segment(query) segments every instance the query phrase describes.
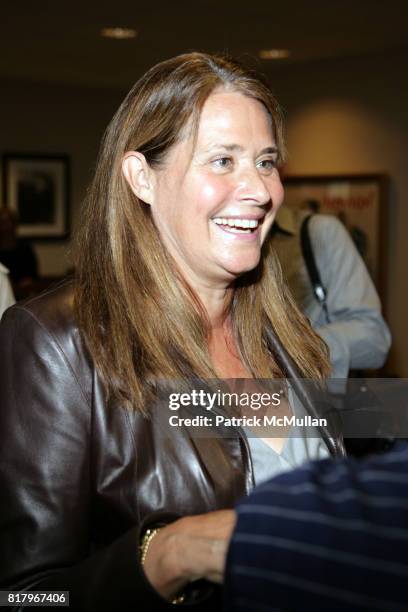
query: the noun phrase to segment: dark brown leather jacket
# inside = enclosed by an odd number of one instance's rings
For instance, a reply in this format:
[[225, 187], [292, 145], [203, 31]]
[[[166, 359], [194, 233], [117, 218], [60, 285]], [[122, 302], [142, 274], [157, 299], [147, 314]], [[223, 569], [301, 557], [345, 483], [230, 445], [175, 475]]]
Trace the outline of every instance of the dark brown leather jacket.
[[[179, 516], [232, 507], [238, 498], [247, 493], [252, 485], [252, 467], [246, 438], [238, 432], [236, 437], [193, 439], [181, 428], [174, 428], [172, 436], [163, 437], [147, 418], [107, 401], [101, 382], [82, 340], [73, 313], [73, 288], [70, 282], [7, 311], [0, 326], [0, 492], [0, 589], [61, 590], [70, 591], [71, 610], [119, 609], [126, 611], [169, 609], [170, 605], [160, 598], [146, 580], [138, 561], [138, 544], [141, 530], [147, 525], [172, 520]], [[203, 584], [189, 594], [195, 609], [218, 609], [218, 595], [210, 585]]]

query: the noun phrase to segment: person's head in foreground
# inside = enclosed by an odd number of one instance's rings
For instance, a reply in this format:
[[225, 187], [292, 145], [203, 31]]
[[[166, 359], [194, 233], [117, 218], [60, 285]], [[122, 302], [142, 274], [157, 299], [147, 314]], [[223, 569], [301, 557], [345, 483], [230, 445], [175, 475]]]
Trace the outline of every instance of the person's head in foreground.
[[[57, 583], [70, 589], [73, 604], [91, 611], [120, 597], [122, 609], [160, 609], [187, 587], [186, 599], [204, 600], [203, 607], [220, 605], [208, 599], [208, 583], [195, 582], [201, 578], [219, 582], [234, 515], [228, 509], [255, 484], [251, 443], [243, 429], [235, 429], [231, 437], [194, 438], [186, 427], [175, 428], [166, 438], [157, 431], [156, 381], [275, 378], [285, 376], [323, 379], [328, 371], [327, 355], [322, 342], [296, 307], [283, 282], [280, 269], [266, 238], [284, 196], [278, 169], [284, 155], [282, 123], [278, 104], [263, 80], [232, 60], [194, 52], [165, 61], [152, 68], [136, 83], [116, 113], [104, 136], [94, 179], [87, 197], [77, 245], [76, 278], [71, 286], [54, 291], [24, 306], [31, 323], [19, 324], [20, 309], [12, 309], [2, 329], [4, 398], [23, 397], [0, 412], [3, 452], [24, 462], [0, 475], [11, 500], [3, 505], [0, 527], [12, 537], [4, 583], [53, 588]], [[269, 436], [265, 443], [270, 464], [279, 464], [279, 444]], [[319, 453], [305, 441], [294, 455], [296, 464]], [[31, 504], [20, 473], [34, 468]], [[15, 337], [25, 344], [17, 360], [9, 357], [17, 351]], [[20, 515], [19, 528], [7, 513], [9, 508]], [[42, 451], [17, 432], [26, 430]], [[32, 352], [45, 356], [31, 365]], [[26, 393], [31, 411], [23, 410]], [[41, 322], [32, 333], [32, 320]]]

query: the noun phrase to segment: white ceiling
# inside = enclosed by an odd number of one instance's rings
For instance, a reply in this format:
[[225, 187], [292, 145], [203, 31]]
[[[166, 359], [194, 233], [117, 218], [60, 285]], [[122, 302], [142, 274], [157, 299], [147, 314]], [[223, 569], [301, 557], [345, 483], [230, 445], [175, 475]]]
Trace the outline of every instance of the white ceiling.
[[[371, 54], [391, 54], [397, 50], [408, 48], [407, 21], [404, 12], [407, 0], [311, 0], [307, 1], [239, 0], [143, 1], [138, 0], [82, 1], [2, 0], [0, 7], [0, 77], [99, 86], [127, 88], [145, 70], [158, 61], [189, 50], [224, 51], [236, 56], [250, 55], [256, 57], [259, 48], [287, 48], [291, 50], [291, 59], [260, 63], [265, 70], [286, 64]], [[140, 33], [136, 39], [119, 41], [101, 38], [99, 34], [100, 28], [109, 26], [135, 27]]]

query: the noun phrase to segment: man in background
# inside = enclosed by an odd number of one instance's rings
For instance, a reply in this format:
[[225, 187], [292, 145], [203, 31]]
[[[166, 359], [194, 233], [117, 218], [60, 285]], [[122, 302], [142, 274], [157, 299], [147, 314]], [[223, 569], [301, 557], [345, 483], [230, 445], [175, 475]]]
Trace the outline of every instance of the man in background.
[[378, 295], [365, 265], [344, 225], [332, 215], [312, 214], [308, 224], [309, 238], [315, 261], [326, 296], [325, 301], [319, 301], [314, 293], [308, 269], [302, 252], [301, 239], [301, 230], [303, 222], [313, 209], [309, 206], [307, 210], [294, 210], [284, 206], [278, 212], [271, 234], [272, 243], [279, 258], [286, 278], [299, 307], [309, 319], [312, 325], [329, 346], [333, 379], [346, 379], [351, 369], [355, 370], [376, 369], [382, 367], [386, 359], [391, 341], [390, 333], [381, 313], [381, 305]]
[[38, 268], [37, 259], [34, 251], [29, 243], [19, 238], [17, 234], [17, 216], [15, 212], [4, 206], [0, 207], [0, 262], [9, 270], [11, 283], [17, 299], [21, 299], [28, 296], [33, 283], [38, 276]]

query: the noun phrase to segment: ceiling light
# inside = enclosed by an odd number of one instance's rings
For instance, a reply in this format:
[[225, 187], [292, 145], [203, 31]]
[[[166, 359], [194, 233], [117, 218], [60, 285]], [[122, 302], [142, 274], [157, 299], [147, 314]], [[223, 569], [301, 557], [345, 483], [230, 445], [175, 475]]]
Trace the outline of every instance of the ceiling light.
[[112, 38], [117, 39], [131, 39], [137, 37], [137, 31], [134, 29], [115, 27], [109, 28], [103, 28], [100, 33], [102, 37]]
[[262, 59], [282, 59], [286, 58], [290, 56], [290, 51], [285, 49], [267, 49], [259, 51], [259, 57]]

